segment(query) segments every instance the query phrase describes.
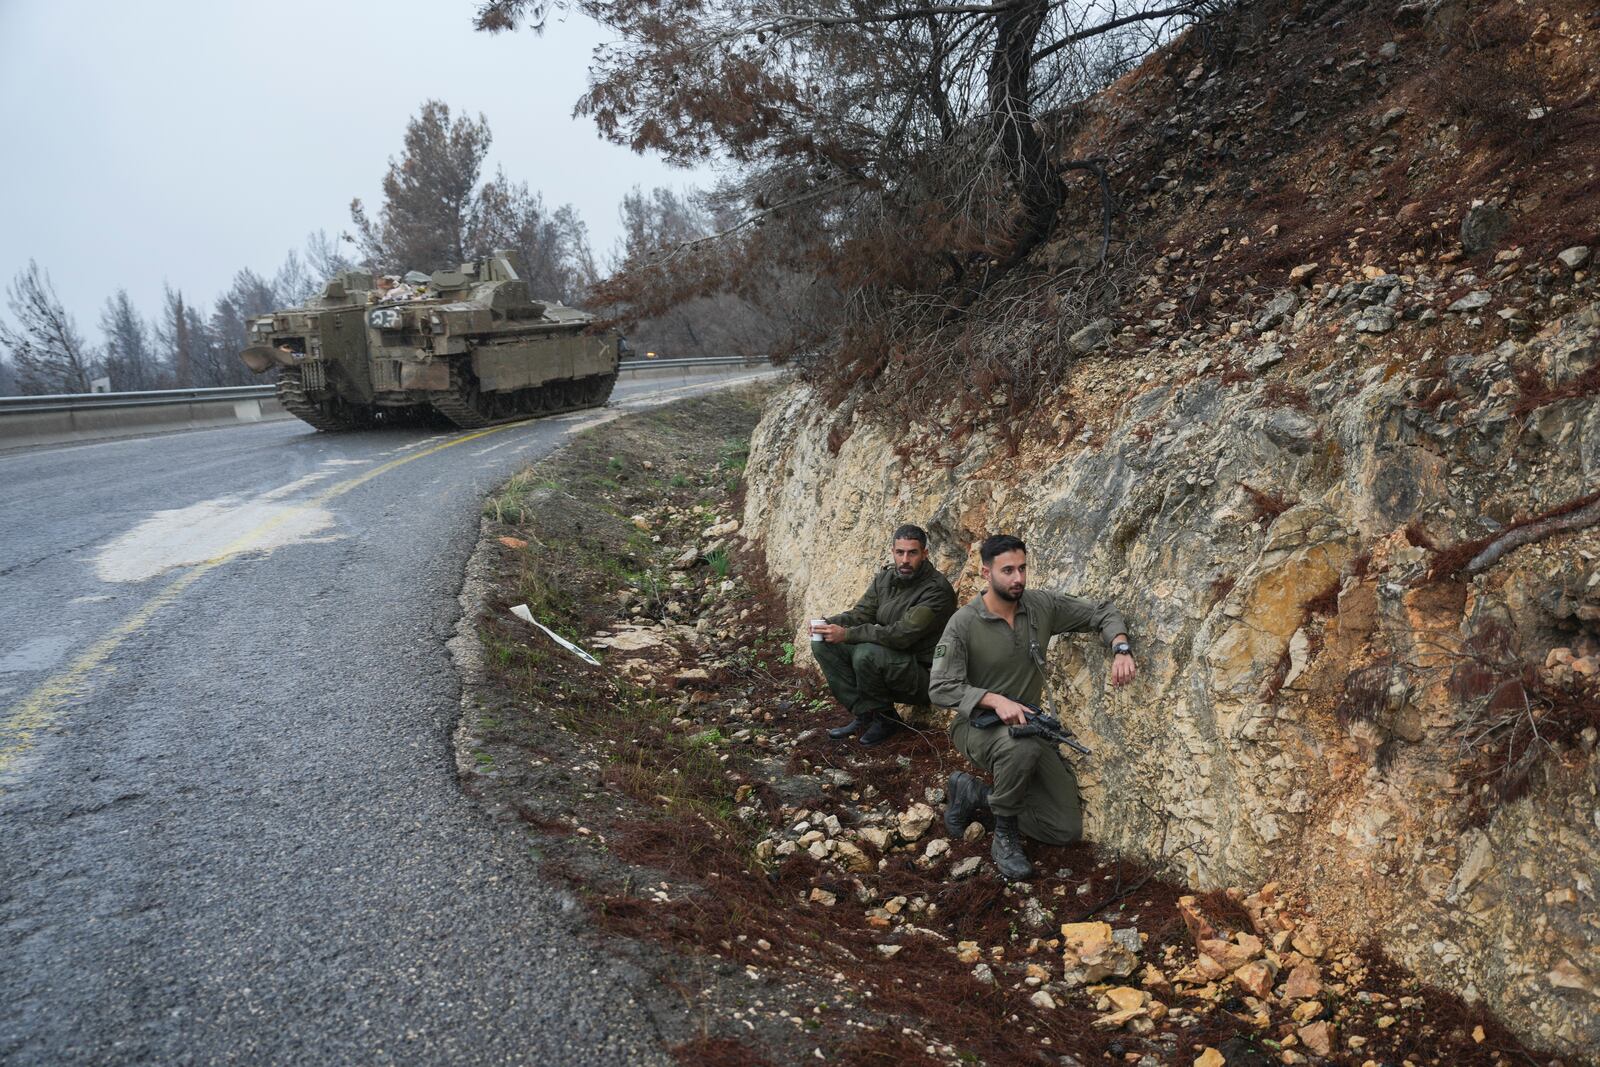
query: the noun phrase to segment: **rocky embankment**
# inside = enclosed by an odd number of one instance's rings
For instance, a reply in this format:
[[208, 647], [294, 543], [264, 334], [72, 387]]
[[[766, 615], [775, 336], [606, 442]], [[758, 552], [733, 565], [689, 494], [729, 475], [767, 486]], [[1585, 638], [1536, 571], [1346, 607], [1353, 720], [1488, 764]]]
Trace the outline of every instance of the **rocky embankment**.
[[[1111, 690], [1102, 651], [1086, 641], [1058, 641], [1050, 655], [1053, 678], [1095, 757], [1081, 766], [1091, 838], [1208, 889], [1278, 882], [1342, 941], [1374, 940], [1427, 980], [1484, 1000], [1532, 1040], [1583, 1055], [1600, 1046], [1600, 791], [1594, 679], [1600, 652], [1600, 314], [1585, 248], [1570, 248], [1551, 264], [1518, 264], [1519, 250], [1503, 249], [1492, 267], [1414, 261], [1403, 269], [1303, 264], [1261, 312], [1161, 345], [1126, 335], [1081, 361], [1062, 393], [1041, 400], [1020, 441], [959, 422], [954, 406], [912, 426], [888, 426], [797, 384], [773, 400], [753, 440], [744, 528], [787, 584], [794, 622], [852, 603], [900, 521], [928, 527], [936, 561], [967, 596], [976, 588], [976, 542], [989, 532], [1014, 531], [1029, 542], [1034, 584], [1115, 600], [1129, 618], [1143, 673], [1132, 688]], [[1158, 289], [1174, 258], [1146, 280]], [[1525, 299], [1507, 299], [1514, 275]]]

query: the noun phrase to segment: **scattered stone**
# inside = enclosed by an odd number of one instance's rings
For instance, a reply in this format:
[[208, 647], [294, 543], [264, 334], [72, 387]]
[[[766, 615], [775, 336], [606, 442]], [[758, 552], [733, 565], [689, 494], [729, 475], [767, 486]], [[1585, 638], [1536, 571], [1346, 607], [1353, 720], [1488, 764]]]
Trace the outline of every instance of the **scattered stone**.
[[522, 539], [510, 536], [502, 536], [498, 538], [500, 544], [512, 549], [519, 550], [528, 547], [529, 542]]
[[1323, 1004], [1317, 1000], [1308, 1000], [1296, 1006], [1291, 1013], [1291, 1018], [1298, 1023], [1304, 1023], [1315, 1018], [1323, 1012]]
[[1075, 332], [1070, 336], [1067, 343], [1070, 350], [1079, 354], [1087, 353], [1103, 346], [1110, 340], [1116, 326], [1110, 318], [1103, 317], [1093, 321]]
[[976, 964], [981, 958], [981, 953], [976, 941], [959, 941], [957, 945], [957, 960], [964, 964]]
[[1208, 1046], [1203, 1048], [1202, 1053], [1193, 1060], [1193, 1067], [1224, 1067], [1226, 1060], [1222, 1054], [1215, 1048]]
[[1063, 980], [1069, 986], [1081, 985], [1113, 976], [1124, 977], [1131, 975], [1137, 966], [1137, 957], [1114, 938], [1109, 924], [1102, 922], [1069, 923], [1061, 926], [1064, 971]]
[[978, 981], [984, 984], [991, 985], [996, 985], [996, 980], [991, 967], [987, 964], [979, 963], [972, 970], [972, 976]]
[[1333, 1050], [1334, 1032], [1332, 1025], [1326, 1021], [1319, 1021], [1302, 1027], [1295, 1031], [1296, 1035], [1309, 1051], [1319, 1056], [1329, 1056]]
[[1464, 216], [1460, 229], [1460, 239], [1466, 254], [1473, 255], [1492, 249], [1510, 225], [1510, 219], [1497, 205], [1477, 202]]
[[1375, 334], [1387, 333], [1393, 329], [1396, 323], [1396, 314], [1392, 309], [1380, 304], [1366, 307], [1355, 322], [1356, 332]]
[[1557, 255], [1558, 261], [1569, 270], [1575, 271], [1583, 267], [1589, 261], [1591, 250], [1588, 246], [1574, 246], [1564, 250]]
[[1408, 110], [1403, 107], [1396, 106], [1385, 112], [1378, 121], [1378, 127], [1380, 131], [1386, 130], [1408, 114]]
[[1253, 328], [1258, 332], [1264, 332], [1274, 328], [1290, 317], [1300, 308], [1300, 297], [1293, 289], [1285, 289], [1276, 294], [1253, 323]]
[[1310, 923], [1296, 930], [1291, 938], [1291, 944], [1296, 951], [1309, 959], [1315, 959], [1320, 958], [1325, 950], [1325, 945], [1321, 937], [1319, 929]]
[[980, 822], [974, 821], [968, 825], [963, 834], [963, 840], [970, 843], [981, 840], [985, 835], [987, 831]]
[[975, 873], [981, 865], [981, 856], [970, 856], [956, 863], [951, 870], [951, 876], [958, 879], [967, 877]]
[[1152, 999], [1149, 993], [1144, 990], [1123, 986], [1107, 990], [1104, 995], [1118, 1011], [1134, 1009], [1143, 1009]]
[[1248, 357], [1247, 364], [1252, 371], [1261, 372], [1282, 362], [1286, 357], [1286, 353], [1280, 345], [1273, 343], [1268, 343], [1259, 347]]
[[1291, 285], [1297, 285], [1306, 280], [1319, 269], [1320, 263], [1307, 263], [1295, 267], [1289, 272], [1288, 280]]
[[741, 523], [736, 519], [730, 519], [724, 522], [707, 527], [702, 531], [701, 536], [708, 538], [724, 537], [738, 531]]
[[1474, 311], [1482, 308], [1491, 302], [1492, 296], [1488, 291], [1477, 290], [1468, 293], [1455, 301], [1448, 306], [1447, 311], [1460, 313]]
[[935, 817], [935, 811], [925, 803], [917, 802], [897, 816], [897, 825], [900, 836], [908, 842], [919, 840], [930, 828]]
[[696, 546], [689, 546], [680, 553], [670, 565], [671, 569], [680, 571], [692, 568], [700, 560], [700, 552]]
[[1053, 1010], [1057, 1006], [1055, 1000], [1047, 990], [1039, 990], [1032, 995], [1029, 999], [1032, 1004], [1042, 1009]]
[[1237, 969], [1232, 976], [1240, 987], [1253, 996], [1264, 999], [1270, 994], [1275, 976], [1274, 971], [1270, 964], [1263, 960], [1255, 960]]
[[1140, 977], [1140, 984], [1149, 989], [1163, 992], [1170, 991], [1171, 987], [1170, 983], [1163, 972], [1153, 964], [1147, 963]]
[[837, 897], [835, 893], [818, 887], [814, 887], [809, 896], [809, 901], [820, 903], [829, 907], [834, 906], [837, 902]]
[[1216, 938], [1215, 930], [1199, 911], [1196, 897], [1189, 895], [1179, 897], [1177, 909], [1197, 947], [1202, 940]]
[[930, 863], [935, 862], [950, 851], [950, 840], [943, 838], [936, 838], [928, 842], [923, 854], [923, 860]]
[[1121, 1029], [1132, 1021], [1145, 1015], [1144, 1011], [1138, 1007], [1133, 1009], [1120, 1010], [1094, 1019], [1091, 1023], [1093, 1029], [1105, 1031]]
[[674, 677], [674, 685], [678, 688], [685, 688], [701, 682], [709, 682], [710, 674], [704, 668], [690, 668], [678, 672]]
[[844, 868], [855, 873], [864, 873], [870, 871], [873, 865], [870, 859], [855, 845], [846, 841], [840, 841], [835, 844], [834, 854]]
[[1283, 996], [1288, 999], [1303, 1000], [1319, 996], [1323, 989], [1315, 965], [1310, 963], [1302, 963], [1293, 967], [1281, 990]]
[[641, 531], [647, 532], [652, 529], [652, 525], [646, 517], [641, 514], [636, 514], [630, 517], [630, 520], [635, 527]]
[[1198, 946], [1200, 953], [1216, 961], [1226, 971], [1236, 971], [1261, 953], [1262, 946], [1259, 940], [1249, 935], [1240, 934], [1240, 938], [1248, 938], [1252, 944], [1241, 944], [1216, 938], [1203, 940]]
[[891, 958], [897, 954], [902, 950], [903, 946], [899, 945], [887, 945], [881, 944], [876, 946], [876, 951], [882, 956], [886, 958]]
[[892, 832], [880, 827], [864, 827], [859, 832], [860, 838], [881, 852], [888, 849], [892, 841]]

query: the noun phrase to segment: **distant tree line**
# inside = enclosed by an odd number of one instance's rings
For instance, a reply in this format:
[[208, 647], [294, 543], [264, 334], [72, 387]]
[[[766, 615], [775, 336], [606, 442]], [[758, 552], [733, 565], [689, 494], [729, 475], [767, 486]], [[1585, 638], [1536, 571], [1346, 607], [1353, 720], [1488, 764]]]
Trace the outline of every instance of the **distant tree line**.
[[[305, 303], [332, 277], [352, 268], [395, 274], [459, 264], [502, 248], [517, 249], [528, 267], [530, 288], [537, 297], [588, 307], [602, 278], [584, 223], [571, 204], [549, 209], [538, 192], [498, 170], [486, 179], [481, 172], [492, 137], [485, 118], [453, 117], [447, 104], [428, 100], [408, 124], [400, 157], [391, 160], [382, 185], [383, 204], [371, 215], [358, 198], [350, 204], [352, 232], [335, 237], [317, 230], [269, 276], [242, 268], [209, 307], [181, 291], [166, 286], [162, 306], [149, 316], [135, 306], [124, 288], [107, 298], [98, 322], [98, 339], [85, 334], [58, 298], [48, 271], [32, 259], [4, 289], [5, 311], [0, 313], [0, 395], [88, 392], [96, 379], [107, 378], [115, 391], [238, 385], [259, 382], [238, 360], [252, 316]], [[735, 293], [719, 293], [627, 316], [634, 347], [667, 355], [754, 354], [772, 347], [783, 323]], [[703, 238], [729, 221], [702, 193], [634, 189], [620, 205], [623, 233], [608, 257], [610, 271], [648, 261], [662, 248]], [[612, 321], [622, 321], [613, 306], [595, 308]]]

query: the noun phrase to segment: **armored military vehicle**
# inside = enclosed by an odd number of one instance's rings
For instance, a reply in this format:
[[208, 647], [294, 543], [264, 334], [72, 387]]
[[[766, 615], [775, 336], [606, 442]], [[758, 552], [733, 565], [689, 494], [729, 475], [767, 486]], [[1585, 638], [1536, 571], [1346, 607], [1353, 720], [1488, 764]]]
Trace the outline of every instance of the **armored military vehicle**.
[[347, 430], [430, 408], [462, 428], [605, 404], [613, 388], [624, 344], [619, 337], [585, 333], [594, 317], [582, 311], [531, 297], [519, 254], [499, 250], [486, 259], [428, 275], [413, 273], [397, 286], [364, 272], [346, 272], [331, 280], [307, 306], [260, 316], [250, 321], [250, 342], [240, 358], [256, 374], [278, 369], [277, 393], [286, 409], [321, 431]]

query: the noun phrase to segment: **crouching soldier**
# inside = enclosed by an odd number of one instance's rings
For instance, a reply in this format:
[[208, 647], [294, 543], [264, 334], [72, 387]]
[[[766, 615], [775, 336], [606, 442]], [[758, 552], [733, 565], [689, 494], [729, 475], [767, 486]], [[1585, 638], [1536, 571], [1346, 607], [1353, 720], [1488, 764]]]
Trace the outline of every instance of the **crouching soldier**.
[[955, 610], [955, 594], [949, 582], [928, 560], [926, 531], [909, 523], [895, 530], [892, 545], [893, 562], [877, 572], [865, 593], [851, 610], [811, 625], [811, 648], [834, 696], [853, 715], [849, 724], [829, 730], [829, 736], [838, 741], [860, 732], [860, 743], [867, 746], [879, 745], [902, 727], [894, 709], [895, 703], [924, 704], [928, 702], [929, 668], [940, 633]]
[[[1044, 653], [1053, 634], [1098, 631], [1113, 654], [1112, 682], [1122, 686], [1136, 674], [1122, 615], [1113, 607], [1057, 592], [1026, 589], [1026, 545], [1017, 537], [997, 534], [980, 545], [984, 591], [952, 616], [935, 650], [930, 689], [932, 702], [958, 712], [949, 732], [956, 748], [994, 779], [991, 787], [960, 771], [952, 774], [947, 785], [946, 829], [955, 838], [986, 808], [994, 815], [991, 857], [1006, 880], [1026, 880], [1034, 874], [1020, 842], [1020, 834], [1048, 844], [1067, 844], [1081, 837], [1081, 811], [1076, 776], [1053, 743], [1039, 736], [1012, 738], [1008, 726], [1025, 724], [1025, 704], [1038, 706], [1045, 683]], [[970, 719], [979, 708], [993, 709], [1001, 723], [987, 728], [972, 727]]]

